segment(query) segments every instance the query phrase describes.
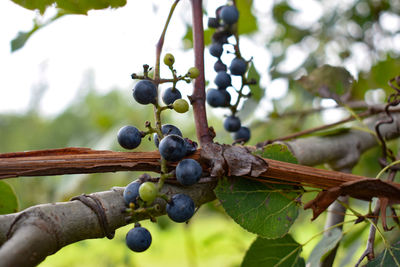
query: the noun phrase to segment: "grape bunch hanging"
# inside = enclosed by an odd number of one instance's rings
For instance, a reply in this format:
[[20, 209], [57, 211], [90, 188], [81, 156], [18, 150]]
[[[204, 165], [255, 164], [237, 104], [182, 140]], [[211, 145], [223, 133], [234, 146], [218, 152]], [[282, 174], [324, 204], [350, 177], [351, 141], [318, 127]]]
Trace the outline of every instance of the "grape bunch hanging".
[[[124, 149], [133, 149], [139, 146], [143, 138], [148, 135], [153, 137], [154, 143], [161, 155], [161, 174], [159, 179], [153, 178], [149, 175], [145, 174], [126, 186], [123, 195], [127, 208], [127, 212], [131, 214], [143, 212], [149, 215], [153, 222], [157, 219], [151, 216], [152, 212], [161, 210], [159, 204], [155, 204], [155, 200], [159, 198], [167, 202], [166, 207], [167, 214], [171, 220], [180, 223], [188, 221], [193, 215], [195, 211], [195, 204], [191, 197], [185, 194], [176, 194], [171, 197], [160, 192], [166, 179], [175, 177], [182, 186], [189, 186], [198, 182], [202, 175], [202, 167], [196, 160], [183, 158], [195, 152], [198, 144], [182, 136], [182, 132], [176, 126], [169, 124], [161, 125], [161, 112], [172, 109], [179, 113], [184, 113], [188, 111], [189, 105], [186, 100], [182, 99], [182, 95], [175, 85], [181, 81], [190, 82], [199, 75], [199, 70], [193, 66], [184, 76], [178, 76], [173, 66], [175, 61], [174, 56], [168, 53], [164, 57], [164, 64], [168, 66], [173, 76], [171, 79], [153, 79], [154, 73], [147, 64], [143, 66], [144, 71], [143, 75], [132, 74], [132, 79], [140, 79], [133, 88], [133, 97], [135, 101], [143, 105], [151, 104], [154, 106], [156, 127], [152, 127], [150, 122], [145, 122], [146, 131], [140, 131], [137, 127], [128, 125], [121, 128], [117, 135], [118, 142]], [[135, 252], [143, 252], [151, 245], [152, 239], [150, 232], [136, 221], [133, 228], [126, 234], [126, 245]], [[163, 92], [162, 99], [164, 105], [158, 104], [158, 87], [159, 83], [173, 83], [170, 87]], [[175, 170], [168, 172], [166, 162], [179, 162]]]
[[[212, 37], [212, 43], [209, 47], [209, 51], [211, 55], [218, 58], [214, 65], [214, 69], [217, 74], [214, 80], [217, 89], [212, 88], [207, 90], [206, 101], [211, 107], [220, 108], [230, 108], [231, 114], [225, 118], [223, 125], [225, 130], [232, 133], [235, 143], [244, 143], [248, 141], [251, 135], [248, 127], [242, 126], [241, 120], [237, 115], [239, 103], [242, 98], [250, 97], [250, 93], [245, 95], [242, 90], [248, 85], [254, 84], [255, 81], [247, 79], [246, 74], [248, 71], [250, 62], [242, 58], [238, 44], [237, 24], [239, 17], [239, 10], [233, 5], [224, 5], [216, 9], [216, 18], [209, 18], [207, 27], [216, 29]], [[237, 76], [241, 76], [241, 84], [240, 89], [234, 89], [238, 95], [235, 103], [231, 105], [231, 95], [226, 89], [232, 85], [231, 75]], [[228, 72], [228, 66], [221, 60], [225, 48], [233, 46], [235, 57], [230, 63]], [[230, 43], [231, 36], [235, 37], [236, 43]]]

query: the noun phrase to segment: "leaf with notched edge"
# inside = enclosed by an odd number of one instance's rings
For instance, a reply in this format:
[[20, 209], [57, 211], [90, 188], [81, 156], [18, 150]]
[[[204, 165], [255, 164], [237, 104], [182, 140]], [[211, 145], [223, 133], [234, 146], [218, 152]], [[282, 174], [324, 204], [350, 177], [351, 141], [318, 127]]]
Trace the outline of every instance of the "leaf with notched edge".
[[298, 193], [292, 191], [294, 187], [279, 185], [267, 185], [262, 183], [241, 178], [237, 177], [229, 179], [221, 179], [218, 185], [215, 189], [216, 196], [221, 202], [226, 212], [240, 225], [247, 230], [265, 238], [279, 238], [283, 236], [288, 232], [298, 215], [298, 206], [295, 200], [298, 198]]
[[241, 265], [243, 267], [275, 266], [286, 267], [304, 267], [305, 265], [304, 259], [300, 257], [301, 250], [301, 245], [296, 242], [290, 235], [286, 235], [285, 237], [277, 239], [267, 239], [259, 237], [254, 241], [249, 249], [246, 254]]

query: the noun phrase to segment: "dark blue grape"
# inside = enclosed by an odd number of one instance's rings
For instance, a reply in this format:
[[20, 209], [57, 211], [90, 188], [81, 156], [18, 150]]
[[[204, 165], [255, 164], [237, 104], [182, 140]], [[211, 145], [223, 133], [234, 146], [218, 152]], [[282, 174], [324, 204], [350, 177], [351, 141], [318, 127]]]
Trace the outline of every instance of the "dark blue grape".
[[137, 181], [133, 181], [135, 182], [132, 182], [126, 186], [123, 193], [123, 197], [125, 201], [125, 203], [129, 206], [130, 203], [137, 203], [137, 201], [136, 201], [139, 195], [139, 188], [141, 184], [141, 183]]
[[[171, 134], [173, 134], [178, 135], [182, 137], [182, 134], [180, 130], [176, 126], [169, 124], [164, 124], [166, 125], [162, 125], [161, 130], [164, 136]], [[158, 135], [155, 133], [153, 136], [154, 142], [157, 148], [159, 146], [159, 142]]]
[[190, 159], [185, 159], [181, 161], [180, 161], [176, 168], [176, 177], [179, 183], [185, 186], [189, 186], [194, 184], [198, 182], [202, 174], [202, 169], [200, 165], [196, 160]]
[[184, 138], [185, 143], [186, 147], [186, 156], [193, 154], [197, 149], [198, 145], [196, 142], [191, 140], [187, 138]]
[[231, 78], [229, 74], [224, 71], [219, 71], [221, 72], [218, 72], [216, 77], [215, 78], [214, 82], [218, 87], [220, 89], [224, 89], [231, 85]]
[[246, 142], [250, 139], [251, 135], [250, 129], [246, 127], [242, 126], [239, 130], [233, 133], [233, 138], [235, 141], [242, 142]]
[[219, 58], [219, 60], [215, 62], [214, 67], [215, 72], [223, 71], [225, 72], [227, 71], [227, 67]]
[[246, 61], [241, 58], [234, 58], [231, 63], [230, 67], [229, 68], [230, 72], [232, 75], [236, 75], [240, 76], [244, 74], [245, 73], [247, 69], [247, 65]]
[[215, 57], [220, 58], [223, 52], [223, 45], [220, 43], [212, 43], [209, 48], [209, 51], [211, 55]]
[[224, 127], [226, 131], [231, 132], [235, 132], [239, 130], [241, 126], [241, 123], [239, 118], [235, 116], [229, 116], [225, 119], [224, 123]]
[[231, 25], [237, 22], [239, 17], [239, 12], [235, 6], [225, 6], [221, 9], [220, 13], [220, 17], [225, 24]]
[[150, 81], [146, 80], [142, 80], [137, 83], [133, 89], [133, 96], [135, 100], [139, 103], [144, 105], [152, 103], [154, 104], [156, 103], [157, 93], [157, 89], [155, 85]]
[[218, 28], [220, 26], [219, 22], [217, 18], [213, 18], [212, 17], [208, 18], [208, 28]]
[[225, 89], [209, 89], [207, 92], [206, 96], [206, 100], [209, 105], [213, 107], [226, 107], [230, 105], [231, 96], [230, 95]]
[[222, 107], [229, 107], [230, 105], [231, 97], [230, 93], [227, 90], [223, 89], [218, 90], [221, 91], [223, 93], [224, 97], [224, 102]]
[[183, 98], [179, 90], [175, 88], [174, 91], [172, 87], [170, 87], [165, 90], [162, 97], [163, 102], [167, 105], [168, 105], [172, 104], [175, 100]]
[[135, 127], [131, 126], [123, 126], [119, 131], [117, 135], [117, 138], [119, 143], [123, 148], [128, 149], [133, 149], [139, 146], [141, 142], [142, 135], [139, 130]]
[[129, 231], [126, 236], [126, 243], [129, 248], [133, 251], [138, 252], [142, 252], [146, 250], [150, 247], [152, 240], [151, 234], [150, 233], [146, 228], [142, 227], [135, 227]]
[[168, 161], [178, 161], [185, 157], [186, 153], [186, 147], [184, 139], [178, 135], [172, 134], [164, 137], [159, 144], [159, 151], [162, 157]]
[[168, 215], [173, 221], [178, 222], [185, 222], [190, 219], [193, 215], [195, 210], [195, 206], [193, 200], [188, 196], [184, 194], [177, 194], [173, 196], [172, 197], [170, 203], [168, 203], [166, 207], [166, 211]]
[[228, 39], [232, 34], [232, 32], [227, 30], [222, 30], [224, 31], [218, 31], [214, 32], [211, 39], [212, 39], [212, 43], [217, 43], [224, 44], [228, 43]]

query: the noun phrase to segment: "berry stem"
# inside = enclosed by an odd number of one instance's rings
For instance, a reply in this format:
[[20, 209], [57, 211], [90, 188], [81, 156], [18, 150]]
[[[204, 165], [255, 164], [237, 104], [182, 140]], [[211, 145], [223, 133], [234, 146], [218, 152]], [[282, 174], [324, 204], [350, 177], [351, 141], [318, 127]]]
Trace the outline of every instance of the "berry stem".
[[[158, 86], [160, 83], [160, 68], [161, 54], [165, 38], [166, 32], [174, 11], [176, 7], [180, 0], [175, 0], [170, 9], [170, 11], [165, 24], [159, 40], [156, 46], [156, 61], [154, 73], [154, 80], [158, 90]], [[154, 113], [156, 125], [156, 129], [158, 137], [161, 142], [163, 136], [161, 128], [162, 124], [161, 119], [161, 113], [165, 108], [158, 106], [158, 98], [159, 94], [158, 92], [156, 103], [154, 106]], [[158, 190], [160, 191], [163, 186], [165, 180], [168, 176], [167, 161], [161, 156], [161, 172], [160, 179], [158, 183]], [[176, 79], [174, 75], [174, 80]]]
[[199, 76], [195, 79], [193, 93], [190, 98], [193, 107], [196, 130], [198, 140], [201, 146], [212, 142], [212, 137], [208, 128], [207, 116], [206, 115], [205, 101], [206, 97], [205, 92], [204, 59], [204, 34], [203, 21], [202, 0], [191, 0], [192, 8], [193, 37], [194, 54], [195, 56], [195, 66], [199, 71]]
[[158, 85], [160, 77], [160, 61], [162, 49], [164, 42], [167, 29], [170, 21], [172, 17], [174, 11], [179, 1], [180, 0], [175, 0], [171, 7], [170, 11], [168, 16], [161, 35], [156, 47], [156, 61], [154, 75], [154, 80], [155, 80], [157, 85]]

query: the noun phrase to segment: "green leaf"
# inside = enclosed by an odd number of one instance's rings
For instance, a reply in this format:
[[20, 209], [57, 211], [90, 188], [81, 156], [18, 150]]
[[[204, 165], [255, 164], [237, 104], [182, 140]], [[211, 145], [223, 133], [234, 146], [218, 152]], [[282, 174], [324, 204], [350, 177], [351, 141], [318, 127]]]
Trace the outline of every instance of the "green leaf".
[[313, 70], [309, 75], [301, 77], [297, 82], [303, 87], [307, 90], [314, 94], [318, 95], [324, 98], [331, 98], [339, 102], [341, 97], [349, 97], [350, 93], [353, 83], [354, 79], [350, 73], [346, 69], [342, 67], [336, 67], [328, 65], [324, 65], [320, 67]]
[[293, 188], [289, 186], [277, 185], [267, 185], [260, 182], [252, 181], [242, 178], [237, 177], [229, 179], [221, 179], [218, 185], [215, 189], [216, 196], [221, 202], [226, 212], [230, 216], [240, 225], [245, 229], [258, 235], [267, 238], [278, 238], [284, 236], [288, 232], [298, 215], [298, 206], [294, 200], [298, 197], [298, 193], [292, 192]]
[[267, 158], [286, 162], [291, 163], [297, 164], [298, 162], [297, 158], [295, 157], [286, 145], [280, 144], [270, 144], [266, 146], [261, 151], [259, 150], [255, 151], [255, 154], [260, 156], [264, 158]]
[[334, 249], [341, 239], [342, 237], [342, 231], [338, 228], [333, 228], [332, 230], [328, 231], [326, 235], [324, 235], [321, 241], [315, 246], [308, 259], [307, 264], [308, 267], [319, 267], [320, 265], [321, 259], [329, 252]]
[[3, 181], [0, 181], [0, 214], [4, 214], [13, 213], [18, 211], [18, 201], [15, 193], [12, 187], [7, 183]]
[[[183, 40], [185, 43], [184, 48], [187, 49], [192, 49], [193, 47], [193, 30], [192, 26], [188, 25], [186, 27], [186, 32], [183, 38]], [[204, 32], [204, 45], [206, 46], [210, 44], [211, 44], [211, 37], [215, 30], [213, 29], [205, 29]], [[206, 54], [209, 51], [205, 51]]]
[[252, 85], [249, 86], [251, 91], [251, 98], [259, 102], [264, 95], [265, 90], [264, 89], [260, 87], [259, 83], [260, 79], [260, 76], [256, 69], [255, 70], [254, 64], [251, 64], [247, 75], [249, 80], [253, 78], [256, 82], [256, 84]]
[[126, 0], [82, 0], [78, 1], [74, 0], [11, 0], [15, 3], [21, 6], [31, 10], [39, 10], [42, 15], [45, 12], [46, 8], [55, 4], [57, 8], [62, 9], [63, 13], [72, 14], [87, 14], [88, 10], [99, 9], [114, 8], [121, 7], [126, 5]]
[[380, 88], [384, 89], [388, 96], [389, 95], [395, 92], [388, 84], [388, 81], [393, 78], [399, 75], [400, 63], [400, 59], [388, 57], [386, 60], [378, 62], [377, 64], [372, 67], [370, 71], [366, 72], [361, 72], [358, 77], [358, 81], [355, 83], [354, 90], [354, 97], [358, 99], [364, 99], [364, 95], [367, 90]]
[[34, 20], [34, 25], [32, 29], [30, 31], [26, 32], [19, 32], [17, 36], [11, 42], [11, 52], [14, 52], [22, 48], [26, 43], [33, 33], [42, 28], [46, 26], [65, 15], [67, 15], [66, 14], [60, 11], [51, 18], [45, 23], [41, 24], [39, 24], [35, 21]]
[[366, 265], [367, 267], [394, 266], [400, 266], [400, 241], [399, 241], [388, 249], [386, 249], [377, 257]]
[[38, 29], [38, 27], [34, 27], [31, 31], [25, 32], [18, 32], [18, 34], [11, 42], [11, 52], [14, 52], [22, 48], [28, 40], [33, 33]]
[[257, 21], [255, 17], [252, 13], [251, 10], [253, 1], [251, 0], [236, 0], [236, 5], [240, 13], [240, 15], [238, 25], [238, 33], [239, 35], [252, 33], [253, 32], [257, 31], [258, 27], [257, 25]]
[[272, 239], [266, 239], [259, 237], [253, 242], [246, 254], [241, 265], [243, 267], [277, 266], [282, 267], [301, 267], [305, 266], [304, 259], [300, 257], [302, 246], [295, 241], [289, 234], [284, 237], [279, 239], [270, 240]]

